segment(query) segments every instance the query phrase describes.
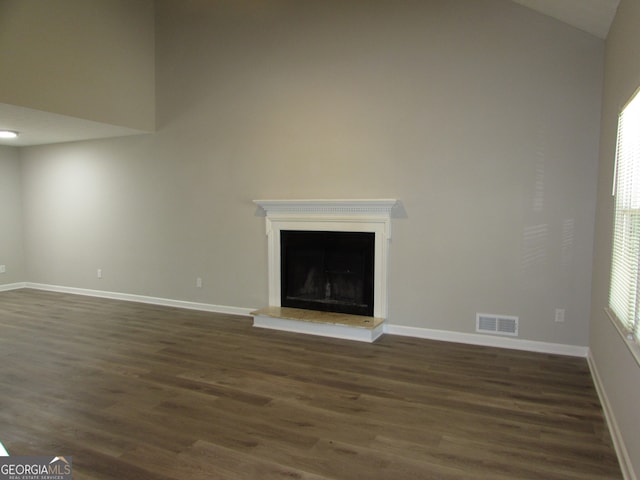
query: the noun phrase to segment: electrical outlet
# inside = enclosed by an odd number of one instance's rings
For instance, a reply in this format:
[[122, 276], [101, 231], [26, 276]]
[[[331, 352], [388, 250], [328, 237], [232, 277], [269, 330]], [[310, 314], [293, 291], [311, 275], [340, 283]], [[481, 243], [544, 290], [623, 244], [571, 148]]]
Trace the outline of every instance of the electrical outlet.
[[97, 277], [98, 279], [102, 279], [102, 269], [100, 268], [98, 269], [97, 270]]
[[6, 265], [0, 265], [0, 274], [2, 274], [6, 273]]
[[196, 279], [196, 287], [198, 288], [202, 288], [202, 278], [198, 277]]
[[556, 309], [555, 312], [555, 322], [560, 323], [564, 322], [565, 320], [565, 309]]

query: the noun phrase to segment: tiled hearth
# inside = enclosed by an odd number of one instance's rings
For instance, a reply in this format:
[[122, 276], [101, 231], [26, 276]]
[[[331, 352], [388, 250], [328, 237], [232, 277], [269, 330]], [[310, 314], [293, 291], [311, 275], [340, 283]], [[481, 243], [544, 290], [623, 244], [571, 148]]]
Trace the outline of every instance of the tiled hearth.
[[283, 307], [266, 307], [251, 313], [254, 318], [254, 326], [258, 327], [324, 336], [367, 342], [373, 342], [383, 334], [384, 324], [384, 319], [380, 318], [329, 312], [325, 312]]

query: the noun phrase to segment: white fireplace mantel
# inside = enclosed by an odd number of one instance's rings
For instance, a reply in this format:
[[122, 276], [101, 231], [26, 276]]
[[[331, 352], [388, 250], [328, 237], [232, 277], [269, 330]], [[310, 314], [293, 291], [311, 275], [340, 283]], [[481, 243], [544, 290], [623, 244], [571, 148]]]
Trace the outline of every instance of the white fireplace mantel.
[[281, 307], [280, 248], [280, 232], [284, 230], [370, 232], [375, 233], [374, 274], [374, 317], [387, 318], [388, 292], [387, 279], [392, 210], [399, 202], [395, 199], [306, 199], [302, 200], [254, 200], [254, 203], [263, 209], [266, 215], [266, 232], [268, 239], [268, 276], [269, 306]]

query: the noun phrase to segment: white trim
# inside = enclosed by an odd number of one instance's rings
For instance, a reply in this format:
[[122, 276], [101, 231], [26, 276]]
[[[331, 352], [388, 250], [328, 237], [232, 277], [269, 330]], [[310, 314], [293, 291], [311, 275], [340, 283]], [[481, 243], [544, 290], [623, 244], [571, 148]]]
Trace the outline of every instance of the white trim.
[[619, 462], [622, 473], [625, 480], [637, 480], [630, 457], [625, 444], [623, 437], [619, 428], [605, 389], [597, 369], [595, 359], [593, 358], [591, 350], [589, 350], [587, 358], [593, 381], [603, 409], [604, 414]]
[[255, 315], [253, 326], [256, 327], [298, 333], [308, 334], [341, 339], [351, 340], [372, 343], [384, 333], [383, 324], [373, 329], [353, 327], [344, 325], [299, 321], [281, 318], [270, 317], [265, 315]]
[[269, 216], [275, 216], [281, 213], [286, 215], [297, 214], [356, 215], [368, 214], [381, 215], [390, 217], [391, 211], [399, 202], [395, 199], [299, 199], [295, 200], [254, 200], [254, 203], [261, 207]]
[[250, 316], [250, 312], [256, 309], [225, 306], [177, 300], [123, 293], [79, 288], [26, 282], [23, 287], [40, 290], [89, 296], [142, 303], [195, 310], [235, 315]]
[[277, 307], [281, 306], [280, 247], [280, 231], [285, 230], [363, 232], [371, 232], [375, 234], [374, 260], [374, 317], [386, 318], [388, 310], [388, 277], [389, 247], [391, 235], [391, 211], [399, 202], [395, 199], [352, 199], [346, 200], [336, 199], [330, 200], [322, 199], [318, 200], [306, 199], [304, 200], [254, 200], [255, 204], [262, 208], [266, 214], [265, 223], [268, 248], [268, 290], [269, 306]]
[[25, 288], [26, 284], [26, 282], [19, 282], [17, 283], [16, 283], [0, 285], [0, 292], [7, 291], [15, 290]]
[[[465, 333], [389, 324], [385, 323], [383, 333], [387, 334], [468, 344], [520, 350], [580, 357], [587, 357], [589, 351], [588, 347], [532, 341], [527, 340], [499, 337], [483, 334]], [[0, 286], [0, 291], [24, 288], [30, 288], [39, 290], [74, 294], [158, 305], [250, 317], [255, 308], [247, 308], [192, 302], [131, 294], [53, 285], [28, 282]]]
[[466, 333], [395, 325], [385, 324], [385, 333], [388, 334], [443, 341], [493, 347], [535, 352], [564, 355], [578, 357], [587, 357], [588, 353], [588, 347], [543, 342], [519, 339], [499, 337], [483, 334]]
[[605, 308], [604, 310], [606, 314], [616, 329], [623, 341], [623, 342], [627, 347], [635, 360], [637, 365], [640, 366], [640, 346], [635, 339], [632, 333], [624, 326], [620, 320], [618, 320], [614, 312], [609, 308]]

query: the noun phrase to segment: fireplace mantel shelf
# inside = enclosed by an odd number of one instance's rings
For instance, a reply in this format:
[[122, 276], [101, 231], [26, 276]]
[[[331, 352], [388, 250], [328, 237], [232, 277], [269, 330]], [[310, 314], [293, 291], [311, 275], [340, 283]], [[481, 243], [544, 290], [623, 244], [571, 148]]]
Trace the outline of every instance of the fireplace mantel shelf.
[[261, 207], [267, 214], [288, 213], [297, 213], [302, 212], [310, 214], [365, 214], [369, 213], [374, 214], [385, 214], [391, 216], [391, 212], [398, 202], [396, 199], [303, 199], [295, 200], [287, 199], [285, 200], [254, 200], [254, 203]]
[[[370, 227], [367, 231], [373, 231], [375, 225], [380, 225], [383, 230], [384, 238], [391, 239], [391, 221], [393, 209], [399, 204], [398, 199], [302, 199], [296, 200], [287, 199], [283, 200], [253, 200], [266, 214], [267, 236], [271, 233], [274, 222], [298, 222], [308, 228], [314, 222], [328, 222], [333, 221], [343, 225], [359, 225], [360, 230], [366, 223]], [[343, 231], [350, 228], [345, 227], [337, 229]]]

